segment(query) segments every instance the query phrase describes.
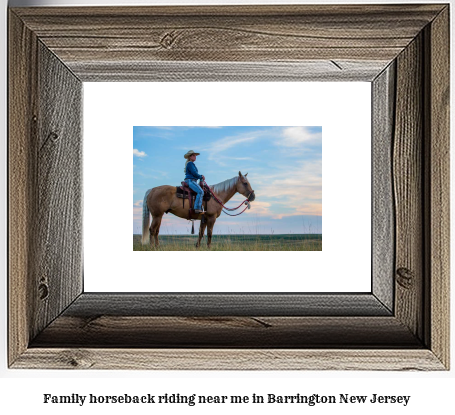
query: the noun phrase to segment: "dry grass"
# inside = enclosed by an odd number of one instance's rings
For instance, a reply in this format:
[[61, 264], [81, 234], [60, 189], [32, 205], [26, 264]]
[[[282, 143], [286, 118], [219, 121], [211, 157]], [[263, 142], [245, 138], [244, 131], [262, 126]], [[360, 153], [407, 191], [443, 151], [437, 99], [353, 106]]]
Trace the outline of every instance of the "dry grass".
[[[290, 234], [288, 235], [216, 235], [212, 237], [212, 244], [210, 251], [322, 251], [322, 234]], [[160, 244], [159, 248], [152, 250], [167, 251], [208, 251], [206, 235], [202, 240], [200, 249], [195, 247], [197, 240], [197, 235], [159, 235]], [[141, 235], [133, 235], [133, 251], [151, 251], [150, 245], [141, 245]]]

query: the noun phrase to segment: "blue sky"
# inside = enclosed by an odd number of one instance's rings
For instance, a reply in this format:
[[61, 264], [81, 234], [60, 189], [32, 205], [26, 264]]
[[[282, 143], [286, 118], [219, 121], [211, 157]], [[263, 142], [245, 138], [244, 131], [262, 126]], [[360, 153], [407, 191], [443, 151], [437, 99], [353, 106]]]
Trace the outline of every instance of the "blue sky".
[[[142, 204], [146, 190], [161, 185], [179, 185], [184, 178], [183, 170], [185, 162], [183, 155], [189, 150], [201, 153], [197, 158], [196, 165], [200, 174], [204, 175], [208, 184], [215, 184], [238, 175], [239, 169], [243, 174], [247, 173], [250, 183], [256, 194], [256, 200], [251, 203], [251, 210], [233, 218], [223, 214], [216, 221], [214, 234], [281, 234], [322, 233], [322, 127], [234, 127], [160, 127], [138, 126], [133, 128], [133, 233], [139, 234], [141, 230]], [[192, 223], [169, 214], [164, 215], [160, 234], [188, 234]], [[245, 198], [237, 194], [226, 206], [234, 208]]]

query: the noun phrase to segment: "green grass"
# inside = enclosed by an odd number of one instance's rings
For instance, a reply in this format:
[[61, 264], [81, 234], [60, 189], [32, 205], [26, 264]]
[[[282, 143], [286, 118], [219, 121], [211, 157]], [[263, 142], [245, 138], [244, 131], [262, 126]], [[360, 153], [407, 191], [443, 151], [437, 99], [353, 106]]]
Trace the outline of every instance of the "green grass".
[[[293, 234], [271, 235], [261, 235], [214, 235], [212, 238], [212, 243], [210, 251], [322, 251], [322, 234]], [[166, 251], [186, 251], [207, 250], [207, 236], [202, 239], [200, 248], [198, 250], [195, 246], [198, 236], [196, 235], [159, 235], [160, 245], [158, 249], [153, 248], [153, 250]], [[150, 245], [141, 245], [141, 235], [133, 235], [133, 251], [151, 251]]]

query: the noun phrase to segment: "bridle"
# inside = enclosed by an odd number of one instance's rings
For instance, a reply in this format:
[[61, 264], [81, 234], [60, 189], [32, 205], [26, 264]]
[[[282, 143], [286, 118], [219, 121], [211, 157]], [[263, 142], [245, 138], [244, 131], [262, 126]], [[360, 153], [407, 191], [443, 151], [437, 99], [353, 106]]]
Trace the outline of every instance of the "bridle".
[[[216, 202], [220, 204], [224, 210], [221, 211], [226, 214], [230, 216], [237, 216], [243, 213], [246, 209], [250, 209], [251, 208], [250, 203], [250, 197], [254, 194], [254, 190], [252, 190], [244, 201], [238, 206], [234, 208], [229, 208], [224, 205], [217, 197], [212, 191], [205, 181], [203, 181], [203, 187], [207, 188], [209, 192]], [[244, 203], [247, 206], [240, 213], [234, 214], [234, 215], [227, 212], [225, 210], [230, 211], [234, 211], [240, 208]], [[247, 188], [248, 184], [244, 182], [241, 183]]]
[[[251, 190], [251, 191], [247, 197], [247, 201], [250, 202], [250, 198], [251, 196], [254, 192], [254, 190]], [[248, 183], [242, 182], [243, 185], [247, 188], [248, 188]]]

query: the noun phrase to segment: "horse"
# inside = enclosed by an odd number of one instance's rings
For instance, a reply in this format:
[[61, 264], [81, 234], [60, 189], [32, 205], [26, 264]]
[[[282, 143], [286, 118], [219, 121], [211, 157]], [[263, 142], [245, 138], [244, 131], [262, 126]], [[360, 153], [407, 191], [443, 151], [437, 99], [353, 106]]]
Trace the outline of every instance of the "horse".
[[[189, 203], [189, 199], [181, 199], [177, 197], [176, 186], [163, 185], [148, 190], [145, 194], [143, 204], [142, 227], [142, 244], [147, 244], [147, 232], [149, 229], [149, 242], [152, 249], [152, 238], [156, 247], [160, 246], [158, 236], [162, 219], [164, 213], [171, 213], [176, 216], [184, 219], [201, 220], [198, 239], [195, 247], [199, 248], [207, 226], [207, 245], [210, 249], [213, 230], [216, 220], [221, 214], [223, 207], [212, 197], [207, 203], [207, 208], [205, 214], [205, 221], [201, 221], [203, 214], [192, 211], [190, 217], [188, 217]], [[239, 193], [247, 198], [251, 203], [255, 198], [255, 194], [247, 178], [247, 173], [243, 176], [240, 170], [238, 176], [226, 180], [210, 187], [213, 193], [219, 200], [223, 204], [227, 203], [236, 193]], [[152, 217], [152, 222], [150, 227], [150, 214]]]

